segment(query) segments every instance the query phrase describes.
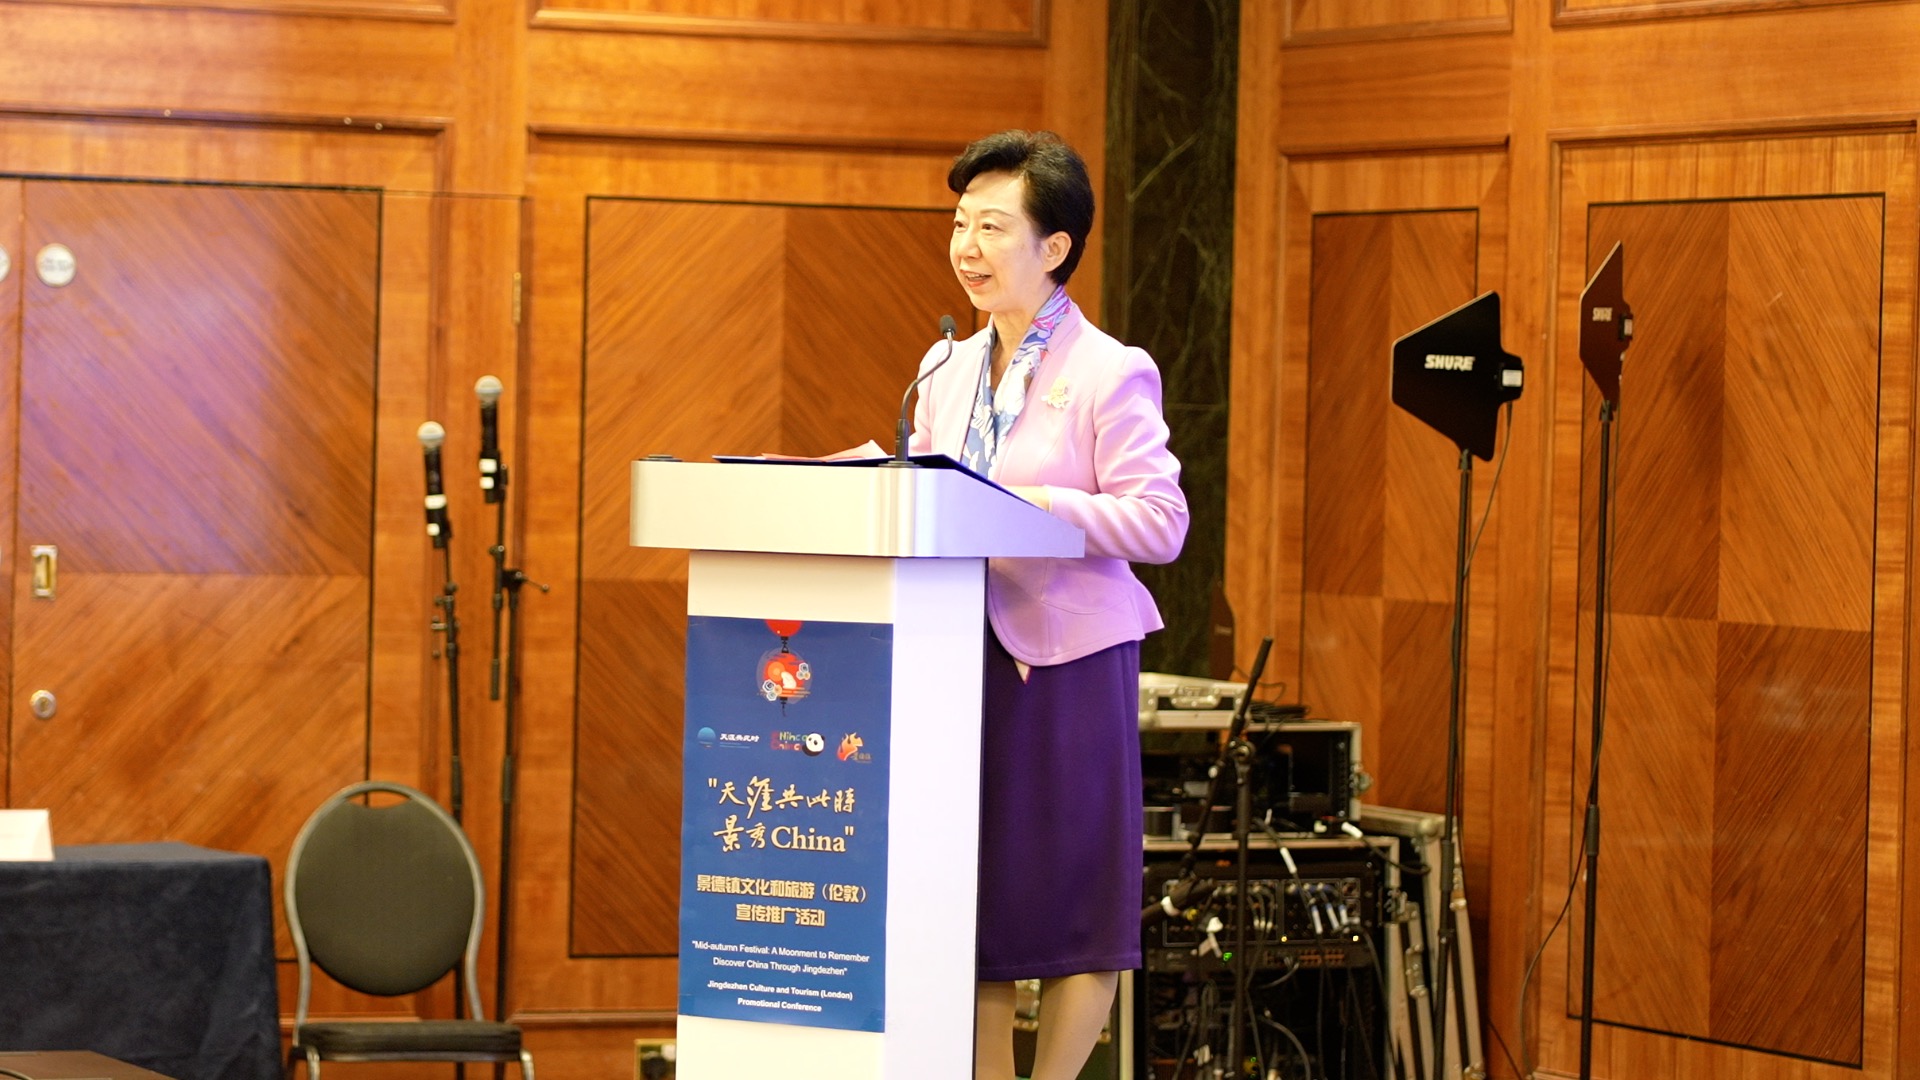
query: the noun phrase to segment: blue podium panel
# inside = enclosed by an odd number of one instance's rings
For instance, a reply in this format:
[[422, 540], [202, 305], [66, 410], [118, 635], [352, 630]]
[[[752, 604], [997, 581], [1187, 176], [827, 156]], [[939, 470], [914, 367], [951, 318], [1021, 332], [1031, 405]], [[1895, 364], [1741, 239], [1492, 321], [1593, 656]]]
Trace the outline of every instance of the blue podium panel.
[[889, 789], [894, 636], [891, 624], [692, 615], [687, 632], [679, 987], [681, 1015], [871, 1032], [885, 1032]]

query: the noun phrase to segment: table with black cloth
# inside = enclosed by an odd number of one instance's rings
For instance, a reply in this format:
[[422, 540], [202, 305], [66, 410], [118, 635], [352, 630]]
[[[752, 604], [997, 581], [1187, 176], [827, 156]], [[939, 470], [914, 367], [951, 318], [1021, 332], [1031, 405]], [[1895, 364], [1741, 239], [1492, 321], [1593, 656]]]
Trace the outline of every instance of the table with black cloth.
[[58, 846], [52, 862], [0, 862], [0, 1050], [91, 1050], [182, 1080], [269, 1080], [280, 1075], [277, 986], [273, 950], [271, 873], [266, 859], [175, 843]]

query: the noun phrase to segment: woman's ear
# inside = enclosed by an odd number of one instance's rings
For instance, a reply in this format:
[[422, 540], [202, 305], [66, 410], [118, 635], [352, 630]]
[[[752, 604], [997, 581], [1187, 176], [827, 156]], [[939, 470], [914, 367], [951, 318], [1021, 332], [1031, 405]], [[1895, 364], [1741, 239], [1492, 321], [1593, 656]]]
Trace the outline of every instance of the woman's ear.
[[1060, 231], [1052, 234], [1042, 241], [1042, 252], [1045, 270], [1050, 273], [1062, 264], [1072, 249], [1072, 240], [1066, 232]]

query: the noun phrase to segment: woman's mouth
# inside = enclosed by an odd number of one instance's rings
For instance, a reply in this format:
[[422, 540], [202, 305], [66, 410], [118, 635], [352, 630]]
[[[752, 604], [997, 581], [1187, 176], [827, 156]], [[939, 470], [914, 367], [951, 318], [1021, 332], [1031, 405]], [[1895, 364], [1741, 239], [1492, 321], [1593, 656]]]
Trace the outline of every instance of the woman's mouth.
[[991, 275], [982, 273], [975, 273], [963, 270], [959, 273], [963, 284], [969, 288], [977, 288], [983, 285], [990, 279]]

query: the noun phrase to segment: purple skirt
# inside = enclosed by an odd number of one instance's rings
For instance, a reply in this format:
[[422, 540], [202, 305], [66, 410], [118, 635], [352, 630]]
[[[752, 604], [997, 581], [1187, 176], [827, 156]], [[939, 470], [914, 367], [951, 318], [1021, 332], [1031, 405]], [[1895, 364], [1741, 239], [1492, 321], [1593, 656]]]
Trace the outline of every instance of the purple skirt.
[[1138, 718], [1139, 643], [1131, 641], [1061, 665], [1034, 668], [1024, 683], [1012, 658], [990, 630], [986, 634], [983, 710], [982, 805], [976, 978], [995, 982], [1137, 968], [1141, 964], [1142, 846], [1142, 788]]

